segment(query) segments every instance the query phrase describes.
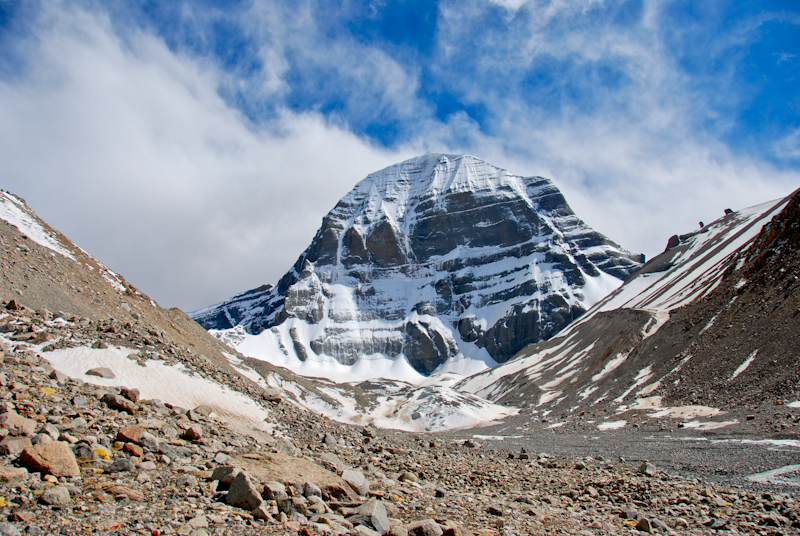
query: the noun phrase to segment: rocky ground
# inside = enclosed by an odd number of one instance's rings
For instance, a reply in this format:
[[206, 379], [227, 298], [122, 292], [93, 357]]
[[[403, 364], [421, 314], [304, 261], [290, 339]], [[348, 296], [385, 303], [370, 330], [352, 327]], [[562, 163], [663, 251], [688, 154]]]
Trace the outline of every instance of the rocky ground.
[[[713, 485], [664, 473], [651, 464], [598, 458], [561, 458], [545, 454], [485, 449], [473, 440], [378, 430], [335, 423], [271, 396], [261, 400], [273, 419], [273, 439], [262, 441], [230, 431], [208, 407], [177, 408], [156, 400], [140, 400], [136, 389], [100, 387], [64, 376], [47, 364], [48, 349], [71, 344], [107, 344], [107, 337], [123, 338], [105, 323], [76, 318], [62, 319], [6, 302], [0, 324], [6, 342], [0, 372], [0, 452], [0, 510], [7, 521], [0, 525], [0, 534], [73, 534], [90, 532], [121, 534], [356, 534], [366, 536], [378, 533], [397, 535], [533, 534], [716, 533], [784, 534], [800, 530], [800, 507], [790, 495]], [[252, 395], [258, 388], [208, 362], [202, 373]], [[97, 370], [98, 377], [115, 373], [111, 370]], [[179, 353], [166, 359], [183, 360]]]

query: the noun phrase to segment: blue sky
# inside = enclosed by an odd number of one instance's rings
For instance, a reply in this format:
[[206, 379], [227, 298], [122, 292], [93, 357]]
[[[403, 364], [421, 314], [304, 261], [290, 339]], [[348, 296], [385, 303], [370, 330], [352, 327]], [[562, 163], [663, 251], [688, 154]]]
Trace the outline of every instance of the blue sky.
[[309, 242], [323, 215], [365, 174], [426, 151], [470, 153], [517, 174], [552, 177], [581, 218], [628, 249], [653, 255], [661, 250], [669, 236], [720, 216], [725, 207], [739, 208], [788, 194], [800, 184], [800, 9], [792, 2], [499, 0], [451, 1], [100, 1], [48, 2], [0, 0], [0, 186], [21, 195], [46, 219], [163, 304], [193, 309], [280, 277]]

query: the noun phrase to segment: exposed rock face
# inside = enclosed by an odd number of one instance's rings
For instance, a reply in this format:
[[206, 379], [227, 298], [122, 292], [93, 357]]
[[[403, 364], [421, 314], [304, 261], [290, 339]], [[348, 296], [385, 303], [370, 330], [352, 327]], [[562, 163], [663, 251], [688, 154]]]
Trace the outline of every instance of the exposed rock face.
[[327, 214], [311, 245], [275, 287], [261, 287], [191, 315], [207, 329], [227, 329], [241, 324], [252, 334], [271, 329], [276, 350], [306, 360], [313, 354], [329, 356], [344, 364], [352, 364], [365, 355], [404, 356], [417, 371], [427, 374], [458, 353], [503, 362], [528, 344], [549, 338], [570, 323], [642, 265], [643, 257], [630, 254], [587, 226], [574, 214], [553, 182], [541, 177], [518, 177], [472, 157], [429, 154], [403, 162], [371, 175], [357, 185]]

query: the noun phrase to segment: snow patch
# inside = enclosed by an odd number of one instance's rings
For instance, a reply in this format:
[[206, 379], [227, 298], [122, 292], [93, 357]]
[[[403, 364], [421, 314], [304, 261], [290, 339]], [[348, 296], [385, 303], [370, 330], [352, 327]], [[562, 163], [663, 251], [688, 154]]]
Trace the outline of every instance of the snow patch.
[[736, 369], [731, 377], [728, 381], [730, 381], [734, 379], [748, 368], [755, 358], [757, 356], [758, 350], [756, 350]]

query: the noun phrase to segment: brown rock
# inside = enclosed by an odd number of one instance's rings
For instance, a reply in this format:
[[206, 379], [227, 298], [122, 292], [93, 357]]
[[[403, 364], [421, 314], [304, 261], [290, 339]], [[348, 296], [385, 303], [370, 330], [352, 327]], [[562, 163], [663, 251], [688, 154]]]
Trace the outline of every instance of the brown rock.
[[99, 367], [88, 370], [85, 374], [99, 377], [107, 379], [112, 379], [116, 378], [115, 374], [111, 369], [104, 367]]
[[124, 397], [133, 402], [138, 404], [140, 397], [140, 393], [139, 389], [123, 387], [120, 390], [120, 394]]
[[133, 456], [142, 457], [144, 453], [143, 448], [138, 445], [134, 443], [125, 443], [123, 450]]
[[26, 480], [28, 477], [28, 473], [25, 469], [5, 466], [0, 466], [0, 483], [5, 483], [12, 484]]
[[409, 536], [443, 536], [443, 531], [440, 525], [433, 519], [426, 519], [406, 525]]
[[121, 396], [108, 393], [102, 397], [101, 401], [107, 404], [111, 409], [115, 409], [119, 411], [125, 411], [131, 414], [135, 413], [137, 409], [137, 405], [129, 400]]
[[80, 470], [75, 457], [67, 442], [54, 441], [25, 448], [22, 452], [20, 458], [20, 463], [26, 467], [31, 471], [54, 475], [59, 477], [64, 476], [80, 476]]
[[146, 431], [145, 429], [137, 426], [131, 426], [125, 427], [119, 429], [115, 440], [125, 443], [136, 443], [138, 444], [142, 434]]
[[112, 485], [104, 490], [115, 497], [124, 496], [133, 501], [141, 501], [144, 497], [143, 493], [124, 486], [118, 485]]
[[185, 438], [191, 441], [197, 441], [203, 437], [203, 432], [201, 427], [197, 425], [193, 425], [188, 428], [184, 433]]
[[335, 474], [306, 459], [293, 457], [283, 453], [264, 453], [251, 457], [239, 456], [233, 457], [227, 462], [246, 471], [258, 481], [265, 482], [271, 481], [288, 482], [296, 481], [300, 477], [305, 480], [315, 482], [323, 492], [339, 500], [354, 501], [358, 498], [356, 494], [342, 478]]
[[443, 536], [474, 536], [472, 532], [462, 526], [457, 526], [455, 527], [449, 527], [444, 530]]
[[14, 412], [6, 412], [1, 414], [0, 415], [0, 426], [8, 430], [10, 435], [17, 436], [33, 436], [38, 425], [37, 421], [23, 417]]

